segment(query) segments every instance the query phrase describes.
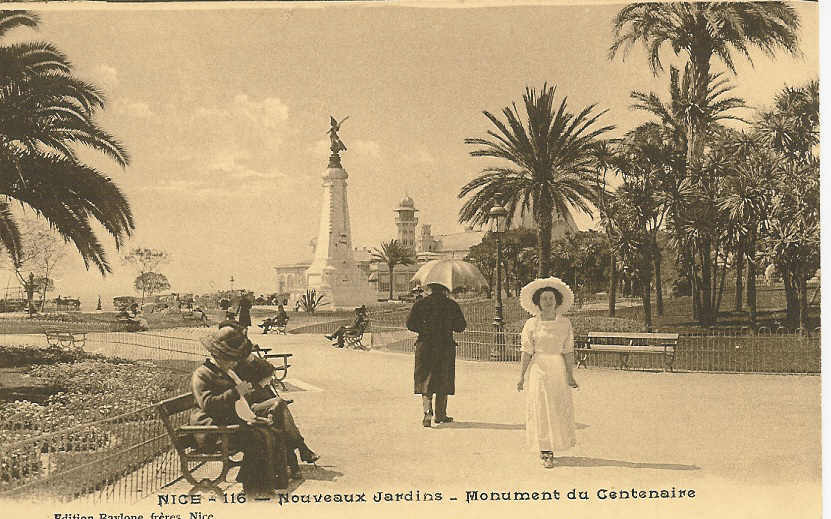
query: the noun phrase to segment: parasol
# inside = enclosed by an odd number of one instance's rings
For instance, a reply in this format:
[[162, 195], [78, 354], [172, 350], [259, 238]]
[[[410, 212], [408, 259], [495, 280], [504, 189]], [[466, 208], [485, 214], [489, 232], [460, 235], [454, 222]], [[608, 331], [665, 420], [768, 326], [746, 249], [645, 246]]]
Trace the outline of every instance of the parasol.
[[427, 262], [414, 274], [412, 281], [417, 281], [423, 286], [433, 283], [437, 283], [443, 285], [451, 291], [461, 287], [472, 289], [487, 287], [488, 283], [477, 267], [471, 263], [457, 259], [440, 259]]

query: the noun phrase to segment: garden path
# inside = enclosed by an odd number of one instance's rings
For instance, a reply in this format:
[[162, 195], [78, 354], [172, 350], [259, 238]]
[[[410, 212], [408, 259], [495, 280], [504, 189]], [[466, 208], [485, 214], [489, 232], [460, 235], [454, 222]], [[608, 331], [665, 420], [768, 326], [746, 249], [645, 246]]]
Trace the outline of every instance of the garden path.
[[[442, 492], [445, 506], [453, 506], [454, 514], [475, 514], [481, 503], [464, 506], [466, 491], [588, 489], [592, 499], [582, 502], [563, 501], [556, 504], [575, 516], [589, 515], [599, 507], [608, 512], [630, 510], [650, 514], [698, 517], [723, 508], [734, 516], [779, 517], [798, 503], [800, 514], [816, 516], [820, 508], [820, 377], [810, 376], [740, 375], [697, 373], [648, 373], [598, 369], [579, 370], [575, 376], [582, 387], [574, 393], [579, 445], [562, 456], [560, 466], [545, 471], [534, 454], [524, 448], [524, 396], [515, 391], [518, 365], [457, 361], [457, 395], [450, 398], [449, 411], [457, 422], [428, 429], [421, 427], [420, 401], [412, 393], [412, 359], [410, 355], [332, 349], [321, 335], [253, 336], [259, 344], [294, 354], [290, 379], [321, 390], [291, 392], [293, 412], [312, 448], [322, 455], [318, 468], [304, 467], [306, 478], [293, 491], [294, 495], [342, 492], [383, 492]], [[696, 499], [661, 501], [630, 500], [613, 502], [597, 498], [599, 488], [696, 489]], [[296, 514], [316, 513], [346, 505], [297, 505], [290, 505]], [[165, 491], [186, 492], [189, 485], [179, 481]], [[549, 509], [552, 503], [528, 504]], [[154, 507], [154, 497], [141, 503]], [[228, 491], [242, 491], [235, 483]]]

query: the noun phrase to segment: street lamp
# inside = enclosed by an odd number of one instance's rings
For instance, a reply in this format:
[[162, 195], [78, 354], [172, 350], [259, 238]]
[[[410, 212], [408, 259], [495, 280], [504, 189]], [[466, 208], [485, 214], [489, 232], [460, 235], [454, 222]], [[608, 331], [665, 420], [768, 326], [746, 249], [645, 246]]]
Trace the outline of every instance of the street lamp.
[[501, 194], [498, 193], [494, 195], [495, 205], [490, 209], [489, 214], [492, 232], [496, 234], [497, 242], [496, 289], [496, 313], [493, 325], [495, 329], [495, 348], [491, 353], [491, 358], [501, 359], [504, 354], [504, 325], [503, 316], [501, 272], [502, 262], [502, 250], [501, 235], [504, 231], [505, 222], [507, 214], [506, 209], [500, 204]]

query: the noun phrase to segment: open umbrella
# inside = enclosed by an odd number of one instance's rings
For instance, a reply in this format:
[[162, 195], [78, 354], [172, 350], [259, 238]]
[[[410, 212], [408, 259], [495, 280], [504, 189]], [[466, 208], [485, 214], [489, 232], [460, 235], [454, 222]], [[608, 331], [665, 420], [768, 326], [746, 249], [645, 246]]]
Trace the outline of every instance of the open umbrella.
[[418, 281], [423, 287], [434, 282], [445, 286], [451, 291], [461, 287], [472, 289], [487, 287], [487, 281], [476, 266], [468, 262], [457, 259], [440, 259], [427, 262], [414, 274], [412, 281]]

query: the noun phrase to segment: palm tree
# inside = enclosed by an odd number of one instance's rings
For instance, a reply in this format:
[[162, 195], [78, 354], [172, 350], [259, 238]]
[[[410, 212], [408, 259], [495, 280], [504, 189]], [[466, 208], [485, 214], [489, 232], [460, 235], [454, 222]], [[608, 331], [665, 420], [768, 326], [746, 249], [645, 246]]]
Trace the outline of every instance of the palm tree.
[[394, 269], [396, 265], [411, 265], [415, 263], [415, 257], [412, 249], [401, 244], [398, 240], [393, 239], [387, 242], [382, 242], [381, 248], [374, 248], [371, 252], [371, 258], [375, 261], [386, 264], [388, 268], [390, 281], [389, 286], [389, 299], [392, 300], [394, 296]]
[[[95, 123], [94, 114], [105, 105], [104, 97], [95, 87], [74, 77], [68, 59], [51, 44], [42, 42], [0, 45], [0, 193], [43, 216], [64, 239], [74, 244], [88, 268], [92, 263], [103, 275], [111, 271], [104, 249], [91, 225], [96, 220], [113, 238], [118, 249], [134, 229], [133, 216], [126, 198], [108, 176], [81, 161], [76, 152], [78, 145], [103, 153], [124, 168], [130, 161], [124, 146]], [[0, 202], [0, 240], [16, 263], [20, 247], [19, 229], [6, 200]], [[0, 11], [0, 39], [13, 29], [21, 27], [36, 28], [41, 20], [36, 14], [24, 11]]]
[[[660, 50], [666, 43], [676, 55], [685, 55], [690, 66], [693, 106], [702, 104], [707, 95], [712, 57], [717, 57], [732, 73], [736, 74], [734, 54], [742, 55], [752, 63], [749, 49], [756, 48], [772, 58], [779, 48], [794, 55], [799, 53], [797, 32], [800, 22], [795, 10], [784, 1], [764, 2], [706, 2], [634, 3], [621, 8], [614, 21], [614, 40], [608, 53], [611, 60], [622, 49], [623, 59], [634, 44], [642, 43], [647, 50], [650, 69], [656, 75], [664, 69], [660, 59]], [[694, 167], [702, 156], [703, 144], [700, 140], [701, 120], [696, 113], [692, 112], [685, 122], [688, 167]]]
[[617, 247], [617, 231], [615, 227], [615, 220], [608, 185], [608, 175], [610, 171], [614, 171], [614, 163], [616, 159], [616, 151], [611, 140], [599, 140], [593, 150], [597, 176], [595, 181], [598, 188], [597, 206], [602, 224], [605, 232], [610, 253], [609, 272], [608, 305], [608, 317], [615, 317], [616, 309], [617, 283], [617, 264], [618, 258], [615, 252]]
[[[675, 66], [670, 69], [669, 100], [665, 102], [655, 93], [632, 92], [633, 109], [645, 111], [656, 117], [658, 121], [642, 125], [639, 130], [640, 135], [649, 134], [658, 139], [665, 155], [665, 167], [656, 178], [660, 184], [660, 196], [669, 213], [668, 223], [673, 233], [673, 242], [684, 246], [677, 250], [685, 256], [683, 263], [691, 267], [689, 276], [693, 284], [693, 316], [707, 322], [713, 312], [715, 298], [710, 295], [715, 285], [709, 260], [702, 267], [700, 281], [697, 276], [695, 254], [708, 258], [714, 238], [712, 232], [699, 232], [700, 240], [689, 240], [686, 228], [692, 223], [699, 223], [709, 228], [715, 217], [700, 209], [713, 206], [699, 203], [705, 193], [714, 192], [713, 185], [718, 182], [718, 176], [706, 175], [712, 171], [698, 167], [694, 173], [686, 167], [688, 152], [686, 126], [693, 118], [702, 143], [716, 140], [722, 129], [721, 122], [728, 120], [747, 122], [742, 118], [734, 114], [735, 110], [746, 107], [743, 99], [730, 95], [733, 88], [721, 74], [710, 74], [705, 97], [700, 101], [696, 101], [690, 64], [687, 64], [682, 75]], [[658, 314], [662, 314], [660, 272], [656, 272]], [[660, 254], [656, 254], [656, 271], [660, 264]], [[688, 204], [695, 199], [695, 205]]]
[[[488, 222], [490, 209], [497, 203], [503, 204], [508, 212], [507, 225], [515, 214], [523, 215], [530, 211], [537, 225], [538, 277], [545, 277], [551, 274], [551, 236], [554, 212], [564, 216], [574, 208], [591, 214], [590, 204], [596, 200], [597, 192], [594, 176], [592, 148], [599, 137], [615, 127], [594, 125], [605, 112], [593, 113], [596, 105], [587, 106], [574, 115], [569, 111], [564, 97], [557, 108], [554, 104], [556, 87], [545, 84], [540, 92], [527, 87], [523, 99], [527, 119], [524, 123], [515, 103], [502, 109], [505, 121], [486, 111], [482, 112], [496, 129], [487, 131], [489, 138], [466, 138], [465, 143], [478, 147], [469, 153], [474, 157], [488, 157], [510, 162], [512, 166], [494, 166], [483, 169], [482, 174], [462, 187], [458, 195], [460, 199], [470, 195], [460, 210], [459, 221], [480, 224]], [[496, 200], [497, 193], [504, 193], [504, 199]]]
[[730, 144], [730, 152], [738, 159], [734, 162], [735, 167], [726, 178], [724, 194], [719, 198], [719, 208], [726, 212], [731, 228], [737, 237], [734, 241], [738, 244], [734, 253], [737, 271], [736, 304], [737, 311], [741, 311], [741, 293], [742, 289], [741, 272], [744, 264], [747, 263], [747, 300], [750, 312], [751, 324], [756, 325], [756, 305], [755, 280], [758, 269], [757, 260], [758, 241], [764, 232], [764, 226], [769, 214], [773, 192], [773, 181], [781, 175], [781, 167], [780, 160], [761, 145], [758, 138], [741, 132]]
[[762, 143], [781, 157], [783, 164], [783, 174], [776, 179], [775, 193], [771, 206], [770, 225], [765, 236], [766, 248], [769, 258], [777, 264], [785, 282], [788, 320], [792, 326], [798, 325], [804, 331], [807, 326], [807, 281], [818, 267], [819, 259], [819, 160], [817, 147], [819, 131], [819, 112], [818, 81], [812, 81], [800, 88], [787, 87], [776, 95], [774, 111], [763, 113], [755, 126]]

